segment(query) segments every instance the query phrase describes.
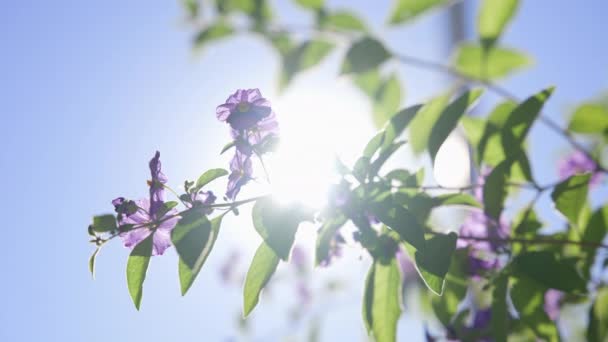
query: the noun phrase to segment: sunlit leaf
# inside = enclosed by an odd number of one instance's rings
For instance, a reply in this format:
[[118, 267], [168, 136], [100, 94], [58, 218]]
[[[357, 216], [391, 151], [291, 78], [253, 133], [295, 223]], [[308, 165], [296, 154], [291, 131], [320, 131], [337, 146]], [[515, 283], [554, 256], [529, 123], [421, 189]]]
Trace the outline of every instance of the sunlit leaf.
[[380, 342], [393, 342], [396, 340], [397, 322], [401, 313], [401, 275], [394, 257], [387, 260], [375, 260], [367, 276], [363, 301], [363, 313], [364, 321], [368, 331], [374, 336], [375, 341]]
[[410, 20], [423, 13], [435, 7], [440, 5], [447, 4], [450, 0], [396, 0], [394, 8], [391, 13], [389, 21], [392, 24], [398, 24]]
[[194, 282], [212, 249], [218, 235], [223, 215], [217, 217], [210, 222], [205, 215], [195, 208], [182, 213], [182, 217], [172, 232], [172, 241], [179, 256], [179, 262], [178, 267], [181, 290], [182, 295], [185, 295]]
[[512, 150], [516, 153], [520, 150], [523, 143], [531, 127], [535, 120], [539, 115], [542, 108], [553, 92], [554, 88], [550, 87], [528, 98], [514, 109], [508, 117], [503, 127], [503, 147], [513, 147], [505, 151], [507, 155], [513, 155]]
[[455, 250], [447, 275], [445, 277], [445, 283], [442, 296], [433, 296], [431, 303], [434, 312], [438, 320], [445, 326], [449, 326], [453, 317], [457, 312], [459, 306], [466, 294], [468, 286], [467, 280], [466, 267], [468, 260], [468, 250], [464, 249]]
[[258, 303], [260, 294], [262, 290], [266, 285], [276, 270], [280, 259], [266, 243], [262, 243], [256, 252], [246, 276], [244, 288], [244, 317], [248, 316]]
[[227, 23], [223, 21], [219, 21], [206, 27], [199, 32], [196, 36], [194, 40], [194, 48], [201, 49], [208, 43], [222, 39], [228, 37], [234, 33], [234, 29]]
[[425, 104], [422, 107], [413, 119], [408, 130], [411, 148], [415, 153], [419, 154], [425, 150], [428, 146], [429, 139], [433, 126], [437, 121], [449, 102], [449, 94], [444, 94], [446, 95], [439, 96], [430, 100]]
[[211, 169], [202, 174], [198, 179], [196, 183], [196, 188], [199, 189], [203, 188], [206, 185], [218, 178], [228, 175], [228, 171], [225, 170], [220, 168], [215, 168], [217, 169]]
[[356, 86], [364, 92], [370, 99], [374, 100], [378, 89], [382, 82], [382, 78], [378, 70], [379, 69], [372, 69], [366, 72], [353, 75], [353, 80]]
[[483, 80], [496, 80], [508, 76], [513, 73], [531, 66], [533, 61], [527, 56], [521, 52], [511, 49], [495, 47], [490, 50], [485, 50], [482, 46], [469, 43], [464, 43], [459, 46], [455, 55], [455, 68], [463, 74], [471, 78]]
[[364, 22], [352, 12], [342, 10], [344, 11], [338, 11], [331, 13], [324, 17], [323, 21], [323, 25], [339, 30], [348, 31], [355, 31], [364, 32], [368, 30]]
[[499, 38], [507, 25], [512, 18], [516, 11], [518, 6], [518, 0], [483, 0], [481, 3], [478, 19], [478, 26], [479, 34], [483, 44], [489, 47]]
[[389, 58], [390, 54], [381, 42], [371, 37], [365, 37], [353, 43], [347, 52], [344, 62], [341, 69], [341, 74], [360, 73], [366, 72], [379, 66]]
[[421, 105], [414, 105], [401, 110], [390, 119], [385, 128], [385, 138], [383, 148], [389, 148], [392, 143], [400, 136], [420, 110]]
[[286, 54], [283, 61], [283, 68], [281, 78], [281, 86], [283, 89], [297, 73], [307, 70], [318, 64], [333, 50], [334, 46], [330, 41], [318, 39], [303, 42]]
[[570, 293], [586, 293], [586, 283], [571, 263], [558, 259], [554, 253], [547, 251], [535, 251], [533, 252], [527, 252], [519, 255], [513, 260], [514, 274], [518, 276], [525, 276], [547, 287]]
[[598, 104], [587, 103], [578, 107], [575, 111], [570, 121], [568, 128], [571, 131], [578, 133], [593, 133], [602, 134], [608, 127], [608, 108]]
[[549, 318], [544, 310], [544, 295], [545, 289], [535, 281], [529, 278], [524, 277], [517, 279], [511, 289], [510, 294], [512, 302], [519, 315], [522, 322], [534, 331], [535, 335], [545, 341], [555, 342], [559, 340], [559, 334], [555, 325]]
[[456, 126], [459, 120], [465, 113], [475, 102], [483, 92], [481, 89], [474, 89], [464, 93], [458, 98], [447, 106], [442, 112], [438, 119], [434, 124], [432, 128], [428, 143], [428, 149], [432, 159], [434, 161], [438, 151], [445, 140]]
[[322, 8], [324, 4], [324, 0], [295, 0], [299, 5], [305, 8], [316, 10]]
[[333, 238], [336, 234], [339, 229], [346, 223], [347, 219], [343, 215], [339, 215], [326, 220], [323, 224], [319, 230], [317, 237], [316, 244], [316, 250], [315, 255], [316, 265], [319, 265], [322, 261], [327, 259], [329, 254], [330, 246], [331, 242]]
[[380, 221], [398, 233], [402, 239], [413, 246], [418, 250], [422, 250], [425, 248], [424, 229], [413, 214], [408, 209], [403, 207], [394, 201], [392, 197], [389, 196], [381, 200], [369, 204], [369, 208]]
[[443, 294], [444, 282], [445, 276], [449, 269], [456, 246], [457, 234], [451, 231], [449, 234], [437, 234], [426, 241], [426, 246], [424, 250], [415, 252], [415, 257], [417, 268], [427, 287], [434, 293], [440, 296]]
[[498, 221], [504, 206], [504, 202], [507, 196], [507, 182], [509, 178], [512, 163], [510, 160], [506, 160], [496, 166], [486, 178], [483, 188], [483, 192], [484, 212], [490, 217]]
[[290, 252], [295, 238], [295, 234], [300, 223], [309, 216], [306, 211], [298, 205], [278, 205], [271, 197], [266, 197], [256, 201], [252, 211], [253, 223], [256, 230], [264, 240], [267, 245], [271, 248], [280, 259], [285, 260], [289, 258]]
[[588, 184], [592, 174], [585, 174], [573, 175], [556, 186], [551, 194], [556, 209], [565, 216], [574, 227], [579, 227], [579, 220], [581, 212], [587, 200], [588, 188]]
[[127, 276], [127, 283], [130, 295], [137, 310], [139, 310], [143, 294], [143, 284], [145, 280], [147, 271], [153, 248], [153, 234], [151, 234], [134, 247], [128, 259], [126, 272]]
[[392, 74], [389, 78], [383, 81], [378, 88], [375, 95], [375, 99], [373, 103], [373, 120], [377, 128], [382, 128], [387, 121], [394, 115], [397, 113], [402, 99], [402, 94], [401, 83], [395, 74]]
[[598, 291], [596, 298], [589, 312], [589, 323], [586, 337], [588, 341], [605, 341], [608, 337], [608, 288], [604, 287]]

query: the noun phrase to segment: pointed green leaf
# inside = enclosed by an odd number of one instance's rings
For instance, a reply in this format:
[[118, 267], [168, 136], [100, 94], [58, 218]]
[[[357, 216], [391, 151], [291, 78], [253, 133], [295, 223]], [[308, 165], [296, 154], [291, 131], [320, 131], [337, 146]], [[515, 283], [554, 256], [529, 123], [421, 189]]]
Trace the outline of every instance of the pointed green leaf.
[[183, 213], [182, 217], [172, 232], [172, 241], [179, 256], [179, 262], [178, 267], [181, 290], [181, 294], [185, 295], [193, 283], [211, 251], [217, 238], [223, 215], [217, 217], [211, 221], [202, 213], [196, 209], [192, 209]]
[[293, 79], [296, 74], [311, 68], [320, 63], [333, 50], [334, 46], [331, 42], [319, 39], [315, 39], [304, 42], [286, 54], [283, 60], [283, 73], [281, 76], [281, 88], [286, 87], [289, 82]]
[[215, 23], [208, 26], [199, 32], [196, 36], [194, 40], [194, 46], [196, 49], [200, 49], [204, 47], [208, 43], [222, 39], [234, 34], [234, 30], [227, 22], [219, 21]]
[[296, 0], [296, 3], [305, 8], [310, 9], [317, 10], [322, 8], [324, 4], [324, 0]]
[[608, 288], [605, 287], [600, 289], [590, 310], [589, 315], [589, 323], [587, 333], [587, 341], [606, 341], [608, 338]]
[[500, 36], [509, 22], [512, 18], [516, 11], [518, 6], [518, 0], [483, 0], [481, 4], [478, 20], [478, 28], [480, 37], [485, 46], [491, 46]]
[[444, 279], [449, 269], [456, 246], [457, 234], [451, 231], [449, 234], [438, 234], [426, 241], [426, 246], [424, 250], [415, 252], [415, 257], [417, 268], [422, 278], [429, 289], [437, 295], [441, 296], [443, 293], [444, 283]]
[[341, 69], [341, 74], [362, 73], [378, 67], [387, 60], [389, 59], [390, 54], [381, 42], [371, 37], [365, 37], [353, 43], [347, 52], [344, 62]]
[[547, 251], [535, 251], [523, 253], [517, 256], [513, 262], [515, 276], [524, 276], [534, 280], [544, 286], [569, 293], [586, 293], [586, 283], [571, 263], [558, 259], [554, 253]]
[[406, 108], [400, 111], [391, 118], [387, 124], [385, 130], [386, 133], [383, 148], [388, 148], [403, 132], [418, 113], [422, 106], [420, 105], [415, 105]]
[[374, 261], [373, 281], [373, 285], [371, 293], [371, 298], [366, 299], [370, 301], [371, 307], [367, 309], [367, 313], [371, 313], [371, 329], [376, 342], [396, 342], [397, 322], [401, 314], [401, 276], [395, 257], [383, 262], [379, 260]]
[[544, 310], [544, 296], [545, 288], [533, 280], [525, 277], [517, 279], [511, 289], [510, 293], [512, 302], [519, 315], [522, 322], [534, 331], [535, 335], [539, 338], [549, 342], [557, 342], [559, 339], [559, 334], [555, 325], [549, 318]]
[[433, 126], [437, 121], [449, 102], [449, 94], [445, 94], [429, 100], [426, 104], [424, 104], [412, 121], [409, 127], [409, 138], [412, 149], [417, 155], [427, 149], [429, 140]]
[[307, 218], [308, 213], [303, 210], [300, 206], [294, 204], [285, 206], [277, 204], [270, 197], [266, 197], [256, 201], [252, 211], [253, 223], [256, 230], [268, 245], [281, 260], [288, 260], [297, 229], [300, 223]]
[[371, 336], [372, 334], [373, 319], [372, 310], [374, 290], [375, 270], [375, 264], [372, 264], [367, 274], [364, 285], [364, 291], [362, 305], [362, 315], [367, 334]]
[[326, 260], [329, 254], [330, 246], [332, 239], [336, 234], [339, 229], [345, 224], [347, 220], [345, 216], [339, 215], [325, 221], [319, 230], [317, 237], [316, 244], [316, 251], [315, 255], [316, 265], [318, 265], [324, 260]]
[[328, 14], [323, 20], [323, 25], [339, 30], [348, 31], [354, 31], [363, 32], [367, 31], [367, 27], [363, 21], [353, 13], [349, 11], [338, 11]]
[[495, 80], [500, 79], [532, 66], [533, 61], [530, 57], [523, 53], [514, 49], [495, 47], [490, 50], [486, 50], [481, 46], [470, 43], [464, 43], [459, 45], [455, 53], [455, 60], [454, 65], [456, 69], [463, 74], [471, 78], [481, 80]]
[[467, 292], [468, 284], [468, 274], [466, 273], [469, 257], [467, 249], [459, 249], [454, 252], [448, 272], [445, 278], [445, 283], [442, 296], [433, 296], [431, 299], [432, 308], [437, 318], [443, 325], [447, 326], [451, 324], [452, 319], [457, 312], [460, 304], [463, 300]]
[[395, 202], [393, 198], [389, 196], [379, 201], [370, 203], [369, 208], [378, 219], [389, 227], [397, 232], [403, 240], [414, 246], [418, 250], [423, 250], [425, 247], [424, 230], [423, 226], [419, 223], [414, 215], [406, 208]]
[[496, 166], [486, 178], [483, 188], [483, 192], [484, 212], [490, 217], [498, 221], [502, 212], [507, 195], [507, 182], [509, 178], [512, 162], [509, 160], [505, 160]]
[[571, 131], [578, 133], [593, 133], [602, 134], [608, 127], [608, 108], [599, 104], [587, 103], [578, 107], [575, 111], [570, 121], [568, 128]]
[[377, 128], [382, 128], [391, 117], [397, 113], [402, 99], [402, 94], [401, 83], [395, 74], [392, 74], [389, 78], [382, 82], [377, 90], [373, 104], [373, 119], [374, 123]]
[[392, 9], [391, 15], [389, 20], [390, 24], [397, 24], [402, 23], [408, 21], [425, 12], [435, 7], [449, 3], [449, 0], [397, 0], [393, 10]]
[[508, 156], [514, 154], [510, 152], [517, 152], [519, 151], [534, 121], [539, 115], [542, 108], [553, 92], [554, 88], [552, 87], [544, 90], [528, 98], [514, 109], [508, 117], [503, 127], [503, 147], [508, 147], [512, 145], [513, 149], [505, 150]]
[[93, 279], [95, 279], [95, 265], [96, 257], [98, 254], [100, 250], [100, 247], [97, 247], [90, 257], [88, 265], [89, 265], [89, 270], [91, 274]]
[[579, 227], [579, 221], [580, 215], [584, 206], [587, 201], [588, 185], [592, 174], [587, 173], [585, 174], [573, 175], [556, 186], [551, 195], [556, 209], [565, 216], [570, 223], [575, 227]]
[[442, 112], [439, 118], [434, 124], [429, 138], [428, 147], [432, 160], [434, 161], [438, 151], [442, 144], [458, 123], [459, 120], [465, 113], [475, 102], [483, 92], [481, 89], [474, 89], [464, 93], [457, 99], [448, 105]]
[[214, 180], [221, 177], [228, 175], [228, 171], [225, 170], [220, 168], [215, 168], [217, 169], [211, 169], [202, 174], [198, 179], [196, 183], [196, 189], [200, 189]]
[[244, 316], [247, 317], [257, 304], [262, 290], [266, 285], [276, 270], [279, 262], [279, 257], [274, 252], [266, 243], [262, 243], [256, 252], [246, 276], [244, 288]]
[[138, 244], [135, 247], [130, 254], [127, 264], [127, 282], [130, 295], [137, 310], [139, 310], [143, 294], [143, 285], [151, 256], [153, 248], [153, 234], [151, 234]]

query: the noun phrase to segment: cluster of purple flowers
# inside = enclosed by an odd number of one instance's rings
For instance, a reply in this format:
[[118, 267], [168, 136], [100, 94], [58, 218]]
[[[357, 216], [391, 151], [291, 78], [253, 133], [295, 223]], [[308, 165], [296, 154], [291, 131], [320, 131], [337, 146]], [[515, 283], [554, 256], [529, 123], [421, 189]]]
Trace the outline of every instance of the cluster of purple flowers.
[[582, 173], [591, 172], [592, 176], [590, 182], [591, 186], [597, 185], [601, 180], [601, 172], [599, 172], [596, 164], [588, 155], [581, 151], [577, 150], [560, 160], [558, 164], [558, 172], [560, 179], [565, 179], [573, 175]]
[[260, 155], [266, 152], [266, 146], [278, 137], [279, 129], [278, 123], [269, 101], [263, 97], [258, 89], [240, 89], [228, 97], [224, 104], [217, 107], [216, 114], [218, 120], [228, 123], [231, 128], [231, 136], [234, 140], [236, 151], [230, 163], [230, 172], [226, 196], [229, 200], [234, 200], [243, 186], [253, 179], [253, 170], [251, 157], [254, 153]]
[[[460, 239], [457, 246], [460, 248], [469, 248], [469, 273], [474, 276], [480, 275], [487, 271], [499, 268], [500, 264], [495, 255], [502, 245], [501, 240], [508, 237], [510, 229], [508, 222], [502, 217], [498, 221], [493, 219], [480, 210], [473, 210], [466, 218], [460, 230], [460, 234], [464, 236], [479, 238], [488, 238], [488, 241], [467, 241]], [[485, 179], [490, 173], [491, 169], [483, 169], [478, 178], [477, 183], [478, 187], [476, 188], [474, 193], [475, 197], [479, 202], [483, 202], [483, 186]]]
[[176, 225], [180, 217], [175, 209], [165, 209], [164, 186], [168, 179], [161, 170], [160, 153], [157, 151], [149, 163], [151, 175], [151, 179], [148, 183], [149, 187], [149, 198], [132, 201], [127, 200], [123, 197], [116, 198], [112, 202], [118, 215], [118, 223], [121, 228], [120, 236], [125, 246], [129, 248], [133, 248], [151, 234], [153, 234], [153, 255], [162, 255], [167, 248], [171, 246], [171, 232]]

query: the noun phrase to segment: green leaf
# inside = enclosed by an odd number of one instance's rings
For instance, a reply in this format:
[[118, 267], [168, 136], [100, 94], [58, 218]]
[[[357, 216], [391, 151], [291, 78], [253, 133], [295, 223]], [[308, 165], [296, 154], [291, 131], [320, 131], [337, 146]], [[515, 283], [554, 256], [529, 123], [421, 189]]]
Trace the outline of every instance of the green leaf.
[[417, 220], [411, 211], [395, 202], [392, 196], [385, 197], [387, 198], [370, 203], [369, 208], [378, 219], [389, 227], [397, 232], [403, 240], [414, 246], [418, 250], [423, 250], [425, 247], [424, 228]]
[[547, 251], [533, 251], [518, 255], [513, 261], [514, 271], [514, 275], [528, 277], [547, 287], [570, 293], [586, 293], [586, 283], [571, 263], [563, 260], [558, 259], [554, 253]]
[[266, 285], [276, 270], [279, 262], [279, 257], [274, 252], [272, 248], [265, 243], [262, 243], [256, 252], [246, 276], [244, 288], [244, 317], [248, 316], [258, 303], [260, 294], [262, 290]]
[[342, 215], [339, 215], [326, 220], [323, 224], [319, 230], [317, 237], [316, 244], [316, 251], [315, 255], [316, 265], [319, 265], [322, 261], [327, 259], [329, 253], [331, 242], [333, 238], [337, 232], [347, 221], [346, 217]]
[[417, 268], [422, 278], [429, 289], [437, 295], [441, 296], [443, 293], [444, 283], [444, 279], [449, 269], [456, 246], [457, 234], [451, 231], [449, 234], [438, 234], [426, 241], [426, 246], [424, 250], [415, 252], [415, 257]]
[[509, 331], [509, 314], [507, 302], [507, 294], [509, 277], [502, 274], [494, 283], [494, 288], [492, 294], [492, 301], [491, 308], [492, 312], [490, 324], [492, 335], [495, 342], [506, 342]]
[[608, 338], [608, 288], [604, 287], [598, 291], [597, 296], [589, 313], [589, 323], [587, 333], [587, 341], [606, 341]]
[[394, 9], [391, 13], [389, 21], [390, 24], [397, 24], [402, 23], [408, 21], [425, 12], [437, 6], [446, 4], [450, 1], [446, 0], [397, 0]]
[[117, 225], [115, 216], [111, 214], [107, 214], [105, 215], [101, 215], [93, 217], [93, 223], [91, 227], [96, 232], [101, 233], [113, 231], [117, 229]]
[[470, 43], [464, 43], [459, 45], [455, 53], [455, 60], [454, 65], [455, 69], [470, 78], [481, 80], [495, 80], [503, 78], [523, 69], [530, 67], [533, 63], [532, 59], [523, 53], [519, 51], [512, 49], [496, 47], [486, 51], [482, 46]]
[[385, 131], [385, 137], [384, 141], [383, 148], [389, 148], [393, 143], [403, 132], [422, 107], [421, 105], [415, 105], [406, 108], [400, 111], [392, 117], [386, 126]]
[[90, 273], [91, 273], [93, 279], [95, 279], [95, 265], [96, 257], [98, 254], [100, 250], [100, 247], [97, 247], [90, 257], [89, 260], [88, 264]]
[[224, 153], [232, 148], [236, 146], [236, 142], [235, 141], [231, 141], [225, 145], [224, 146], [220, 152], [220, 155]]
[[428, 143], [429, 152], [433, 161], [434, 161], [438, 151], [442, 144], [458, 123], [459, 120], [480, 96], [484, 92], [480, 89], [474, 89], [466, 92], [444, 109], [432, 128]]
[[203, 173], [198, 179], [196, 183], [196, 189], [200, 189], [214, 180], [221, 177], [228, 175], [228, 171], [225, 170], [220, 168], [215, 168], [217, 169], [211, 169]]
[[195, 280], [213, 247], [218, 235], [223, 215], [217, 217], [211, 221], [202, 213], [196, 209], [192, 209], [183, 213], [182, 217], [172, 232], [172, 241], [179, 256], [179, 262], [178, 267], [181, 290], [181, 294], [185, 295]]
[[554, 88], [550, 87], [528, 98], [514, 109], [508, 117], [503, 127], [503, 147], [514, 147], [504, 152], [508, 155], [512, 155], [514, 150], [517, 154], [521, 149], [521, 147], [532, 125], [535, 120], [539, 115], [542, 108], [553, 92]]
[[288, 260], [292, 246], [294, 242], [296, 232], [300, 222], [307, 218], [307, 213], [299, 206], [294, 204], [286, 206], [276, 204], [269, 196], [256, 201], [252, 211], [253, 223], [256, 230], [268, 245], [281, 260]]
[[493, 45], [498, 39], [504, 30], [508, 23], [512, 18], [516, 11], [518, 6], [518, 0], [483, 0], [481, 6], [478, 18], [478, 28], [480, 37], [483, 44], [489, 47]]
[[598, 104], [587, 103], [578, 107], [575, 111], [570, 121], [568, 128], [570, 131], [578, 133], [597, 134], [602, 134], [608, 127], [608, 108]]
[[383, 145], [385, 137], [385, 131], [381, 131], [375, 135], [366, 145], [364, 149], [363, 154], [362, 156], [371, 159], [375, 154]]
[[378, 69], [372, 69], [366, 72], [353, 75], [353, 81], [358, 88], [370, 98], [374, 100], [378, 89], [382, 83], [382, 79]]
[[427, 148], [433, 126], [437, 121], [449, 102], [449, 94], [445, 94], [432, 99], [424, 105], [422, 107], [416, 116], [412, 121], [409, 127], [409, 134], [410, 144], [414, 153], [419, 154]]
[[322, 8], [324, 4], [324, 0], [296, 0], [296, 3], [303, 7], [308, 9], [317, 10]]
[[146, 274], [152, 253], [153, 247], [153, 234], [151, 234], [138, 244], [135, 247], [130, 254], [127, 264], [127, 282], [130, 295], [137, 310], [139, 310], [143, 294], [143, 284], [145, 280]]
[[592, 174], [587, 173], [572, 176], [557, 185], [554, 189], [551, 195], [556, 209], [565, 216], [570, 223], [575, 227], [579, 227], [579, 220], [581, 212], [587, 200], [588, 188], [588, 184]]
[[382, 128], [391, 117], [397, 113], [402, 99], [402, 91], [400, 82], [396, 75], [397, 74], [392, 74], [387, 80], [383, 81], [377, 90], [373, 104], [373, 119], [374, 123], [377, 128]]
[[390, 57], [390, 54], [381, 42], [371, 37], [365, 37], [353, 43], [347, 52], [344, 62], [341, 69], [341, 74], [362, 73], [378, 67]]
[[181, 0], [182, 4], [187, 13], [190, 18], [197, 18], [200, 10], [200, 8], [199, 4], [197, 0]]
[[537, 337], [547, 341], [553, 342], [559, 340], [559, 334], [555, 325], [549, 318], [544, 310], [544, 295], [545, 289], [539, 284], [533, 280], [525, 277], [516, 280], [510, 291], [511, 299], [515, 308], [518, 312], [521, 322], [530, 327], [534, 332]]
[[284, 88], [294, 77], [298, 73], [309, 69], [318, 64], [333, 50], [334, 46], [331, 42], [324, 40], [316, 39], [304, 42], [286, 54], [283, 61], [283, 68], [281, 78], [281, 87]]
[[[594, 212], [588, 222], [582, 235], [582, 241], [595, 242], [599, 243], [603, 241], [608, 231], [608, 206], [604, 206]], [[589, 277], [598, 249], [594, 248], [584, 250], [585, 255], [584, 262], [582, 269], [585, 277]]]
[[401, 275], [394, 257], [385, 261], [375, 260], [367, 276], [363, 302], [363, 311], [364, 321], [369, 332], [371, 332], [377, 342], [393, 342], [396, 340], [397, 326], [397, 322], [401, 313]]
[[482, 208], [482, 206], [472, 195], [464, 193], [455, 193], [453, 194], [446, 194], [435, 197], [437, 205], [461, 205], [473, 207], [478, 208]]
[[196, 49], [200, 49], [204, 47], [208, 43], [223, 39], [233, 34], [234, 30], [227, 22], [219, 21], [214, 23], [200, 31], [196, 36], [194, 40], [194, 46]]
[[431, 300], [432, 307], [438, 320], [445, 326], [449, 326], [453, 318], [457, 312], [460, 304], [465, 297], [468, 286], [466, 269], [468, 262], [468, 249], [460, 249], [455, 251], [447, 274], [445, 278], [445, 283], [442, 296], [434, 296]]
[[349, 31], [367, 32], [367, 28], [364, 22], [358, 17], [353, 13], [349, 11], [336, 11], [336, 12], [329, 14], [325, 17], [322, 24], [336, 29], [338, 30]]
[[498, 221], [502, 212], [507, 195], [507, 182], [509, 178], [512, 162], [509, 160], [505, 160], [496, 166], [486, 178], [483, 189], [484, 212], [490, 217]]

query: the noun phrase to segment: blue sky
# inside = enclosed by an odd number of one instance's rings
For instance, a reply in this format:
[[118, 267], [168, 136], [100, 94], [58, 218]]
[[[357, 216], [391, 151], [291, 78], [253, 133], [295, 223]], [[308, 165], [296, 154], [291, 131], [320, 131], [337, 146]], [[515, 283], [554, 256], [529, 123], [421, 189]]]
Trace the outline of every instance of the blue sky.
[[[276, 92], [278, 60], [272, 51], [255, 38], [242, 37], [212, 46], [199, 56], [191, 53], [191, 33], [182, 21], [182, 12], [175, 1], [154, 5], [147, 1], [105, 1], [91, 2], [57, 1], [6, 2], [0, 12], [0, 101], [3, 119], [0, 158], [0, 174], [4, 191], [2, 207], [6, 210], [3, 226], [6, 240], [0, 252], [2, 307], [0, 314], [0, 341], [133, 341], [190, 340], [221, 341], [230, 336], [241, 301], [240, 289], [222, 287], [215, 272], [227, 250], [218, 248], [187, 298], [179, 297], [175, 253], [153, 260], [146, 284], [142, 311], [136, 313], [126, 291], [124, 269], [128, 251], [115, 242], [103, 250], [99, 258], [97, 279], [92, 282], [85, 263], [93, 248], [87, 244], [86, 228], [92, 215], [111, 210], [109, 201], [120, 194], [133, 198], [146, 195], [147, 163], [155, 150], [160, 150], [165, 170], [175, 187], [210, 167], [221, 167], [225, 161], [215, 156], [228, 137], [224, 126], [214, 120], [214, 109], [236, 88], [258, 87], [274, 101], [282, 103]], [[558, 87], [545, 113], [562, 123], [569, 107], [608, 88], [608, 41], [601, 35], [608, 30], [608, 4], [598, 0], [575, 6], [570, 2], [525, 0], [515, 21], [504, 37], [504, 44], [527, 51], [537, 62], [529, 72], [512, 77], [504, 84], [522, 97], [552, 84]], [[410, 28], [381, 29], [391, 3], [355, 1], [353, 5], [359, 13], [367, 15], [379, 34], [387, 33], [389, 45], [409, 54], [444, 62], [449, 53], [445, 47], [445, 12], [439, 11], [416, 21]], [[316, 70], [300, 77], [286, 94], [284, 104], [315, 100], [304, 95], [313, 90], [357, 96], [348, 82], [334, 82], [341, 58], [338, 53]], [[539, 125], [534, 128], [531, 143], [535, 174], [553, 179], [555, 162], [564, 143]], [[356, 340], [360, 338], [359, 324], [359, 297], [345, 298], [328, 325], [327, 338], [343, 333]], [[432, 96], [446, 81], [437, 74], [402, 68], [408, 104]], [[276, 340], [277, 310], [272, 302], [253, 316], [261, 340]], [[306, 22], [306, 13], [277, 0], [285, 21]], [[239, 230], [244, 221], [230, 220], [224, 240], [227, 245], [238, 244]], [[351, 1], [330, 1], [332, 7], [347, 6]], [[405, 321], [400, 328], [402, 337], [411, 325]], [[472, 9], [476, 0], [466, 3]], [[338, 95], [335, 101], [348, 101]]]

